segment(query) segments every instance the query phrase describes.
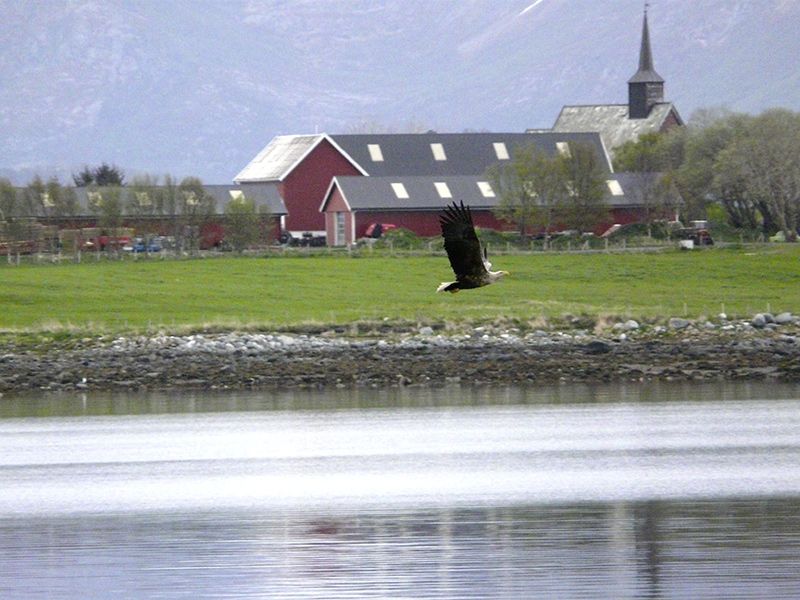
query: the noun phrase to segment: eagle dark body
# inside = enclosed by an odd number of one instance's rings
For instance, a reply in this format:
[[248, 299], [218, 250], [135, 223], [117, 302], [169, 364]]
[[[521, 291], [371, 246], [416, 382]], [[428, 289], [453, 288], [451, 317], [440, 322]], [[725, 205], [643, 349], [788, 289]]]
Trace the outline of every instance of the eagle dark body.
[[440, 222], [444, 244], [451, 266], [456, 276], [456, 281], [444, 283], [436, 291], [456, 292], [463, 289], [472, 289], [491, 284], [508, 272], [503, 271], [495, 272], [490, 271], [491, 264], [487, 262], [485, 249], [482, 250], [480, 242], [475, 231], [470, 208], [462, 203], [454, 203], [446, 208], [440, 216]]

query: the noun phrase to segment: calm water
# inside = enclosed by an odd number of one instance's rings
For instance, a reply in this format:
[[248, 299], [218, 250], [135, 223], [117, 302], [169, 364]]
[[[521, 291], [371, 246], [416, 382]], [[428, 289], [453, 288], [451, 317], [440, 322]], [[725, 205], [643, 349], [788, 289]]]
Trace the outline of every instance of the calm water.
[[364, 598], [781, 598], [800, 597], [800, 385], [663, 385], [607, 387], [567, 386], [537, 390], [506, 388], [279, 393], [181, 396], [67, 396], [0, 399], [0, 598], [204, 598], [209, 597]]

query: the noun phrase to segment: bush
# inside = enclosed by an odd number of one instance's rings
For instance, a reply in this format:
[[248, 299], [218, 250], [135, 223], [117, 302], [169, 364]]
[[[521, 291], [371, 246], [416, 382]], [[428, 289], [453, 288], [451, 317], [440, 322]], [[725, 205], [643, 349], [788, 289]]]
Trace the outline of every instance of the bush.
[[410, 230], [403, 228], [396, 228], [384, 233], [375, 243], [374, 248], [417, 249], [423, 247], [423, 239]]

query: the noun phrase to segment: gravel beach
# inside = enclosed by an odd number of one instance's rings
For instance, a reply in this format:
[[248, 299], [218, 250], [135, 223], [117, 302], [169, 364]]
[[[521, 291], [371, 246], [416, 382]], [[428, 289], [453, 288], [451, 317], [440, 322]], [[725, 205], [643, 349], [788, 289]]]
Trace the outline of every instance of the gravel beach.
[[456, 382], [482, 384], [533, 384], [563, 382], [609, 382], [663, 380], [768, 380], [800, 383], [800, 318], [786, 314], [774, 316], [761, 314], [747, 320], [692, 321], [674, 318], [659, 326], [643, 325], [631, 320], [607, 325], [602, 332], [577, 329], [520, 331], [512, 327], [486, 326], [453, 331], [428, 326], [359, 331], [351, 328], [288, 333], [244, 332], [85, 338], [81, 344], [62, 347], [56, 342], [44, 348], [5, 342], [0, 349], [0, 393], [33, 391], [214, 389], [371, 387], [417, 385], [438, 386]]

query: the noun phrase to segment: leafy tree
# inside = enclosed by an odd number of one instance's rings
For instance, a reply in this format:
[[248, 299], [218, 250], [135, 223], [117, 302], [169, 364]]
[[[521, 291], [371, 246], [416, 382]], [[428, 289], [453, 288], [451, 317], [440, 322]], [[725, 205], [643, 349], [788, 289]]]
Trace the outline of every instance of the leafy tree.
[[27, 185], [23, 193], [23, 201], [21, 211], [25, 216], [32, 217], [43, 216], [45, 207], [48, 202], [47, 197], [47, 189], [45, 183], [39, 175], [36, 175]]
[[511, 161], [492, 165], [487, 171], [487, 177], [498, 198], [498, 204], [494, 211], [499, 218], [516, 224], [521, 236], [525, 236], [531, 228], [543, 229], [546, 235], [554, 226], [566, 194], [565, 177], [565, 164], [561, 155], [553, 157], [531, 145], [514, 149]]
[[730, 115], [718, 120], [712, 120], [711, 116], [705, 114], [700, 121], [701, 125], [695, 125], [696, 120], [694, 115], [685, 134], [681, 139], [683, 159], [673, 170], [672, 179], [684, 198], [688, 218], [704, 218], [706, 214], [706, 207], [710, 202], [722, 200], [718, 195], [719, 189], [715, 189], [714, 174], [714, 167], [718, 156], [745, 127], [747, 117], [743, 115]]
[[215, 199], [206, 192], [201, 179], [194, 177], [185, 177], [178, 187], [176, 200], [177, 206], [178, 220], [181, 226], [179, 237], [182, 245], [193, 251], [199, 249], [201, 227], [210, 220], [215, 211]]
[[94, 183], [99, 187], [122, 186], [124, 183], [124, 173], [115, 166], [111, 166], [106, 163], [103, 163], [94, 170]]
[[76, 187], [87, 187], [91, 185], [95, 185], [101, 187], [120, 186], [124, 185], [124, 174], [118, 167], [103, 162], [101, 165], [92, 169], [86, 165], [79, 173], [71, 175]]
[[78, 203], [76, 194], [74, 188], [62, 186], [56, 177], [52, 177], [45, 186], [46, 202], [43, 202], [43, 211], [46, 216], [55, 217], [67, 217], [76, 215], [78, 211]]
[[0, 222], [9, 222], [17, 213], [17, 207], [18, 203], [16, 190], [8, 178], [0, 178]]
[[[742, 207], [759, 210], [766, 235], [782, 230], [786, 240], [795, 240], [800, 222], [800, 115], [789, 111], [776, 109], [768, 111], [750, 120], [747, 125], [726, 148], [719, 153], [715, 165], [717, 187], [727, 185], [734, 190]], [[736, 214], [730, 208], [729, 214]]]
[[76, 187], [87, 187], [94, 183], [94, 173], [88, 166], [84, 166], [84, 167], [80, 172], [72, 174], [72, 178], [74, 183]]
[[563, 158], [566, 172], [567, 195], [564, 208], [564, 220], [568, 226], [582, 232], [590, 231], [603, 221], [608, 219], [609, 210], [605, 201], [606, 193], [606, 175], [601, 165], [597, 160], [595, 151], [591, 145], [584, 143], [571, 143], [569, 155]]
[[159, 214], [159, 199], [156, 193], [158, 182], [158, 178], [148, 175], [135, 176], [128, 188], [129, 192], [127, 196], [126, 211], [129, 215], [141, 217], [151, 216]]
[[250, 245], [258, 241], [260, 234], [260, 223], [262, 215], [258, 213], [254, 201], [243, 196], [230, 200], [225, 209], [226, 220], [225, 239], [237, 253], [241, 253]]
[[0, 241], [14, 242], [23, 238], [24, 222], [18, 218], [19, 203], [16, 190], [9, 180], [5, 178], [0, 178]]
[[123, 218], [123, 204], [121, 190], [117, 185], [105, 188], [93, 187], [88, 193], [88, 201], [90, 209], [98, 218], [98, 225], [109, 234], [113, 234], [122, 226]]
[[642, 134], [637, 140], [625, 143], [615, 150], [614, 166], [615, 170], [628, 172], [633, 185], [626, 190], [626, 194], [632, 197], [643, 209], [643, 220], [646, 225], [648, 237], [652, 237], [652, 227], [655, 220], [662, 219], [671, 207], [673, 195], [669, 178], [662, 177], [660, 173], [669, 168], [670, 158], [669, 150], [672, 146], [667, 146], [665, 134], [659, 133]]

